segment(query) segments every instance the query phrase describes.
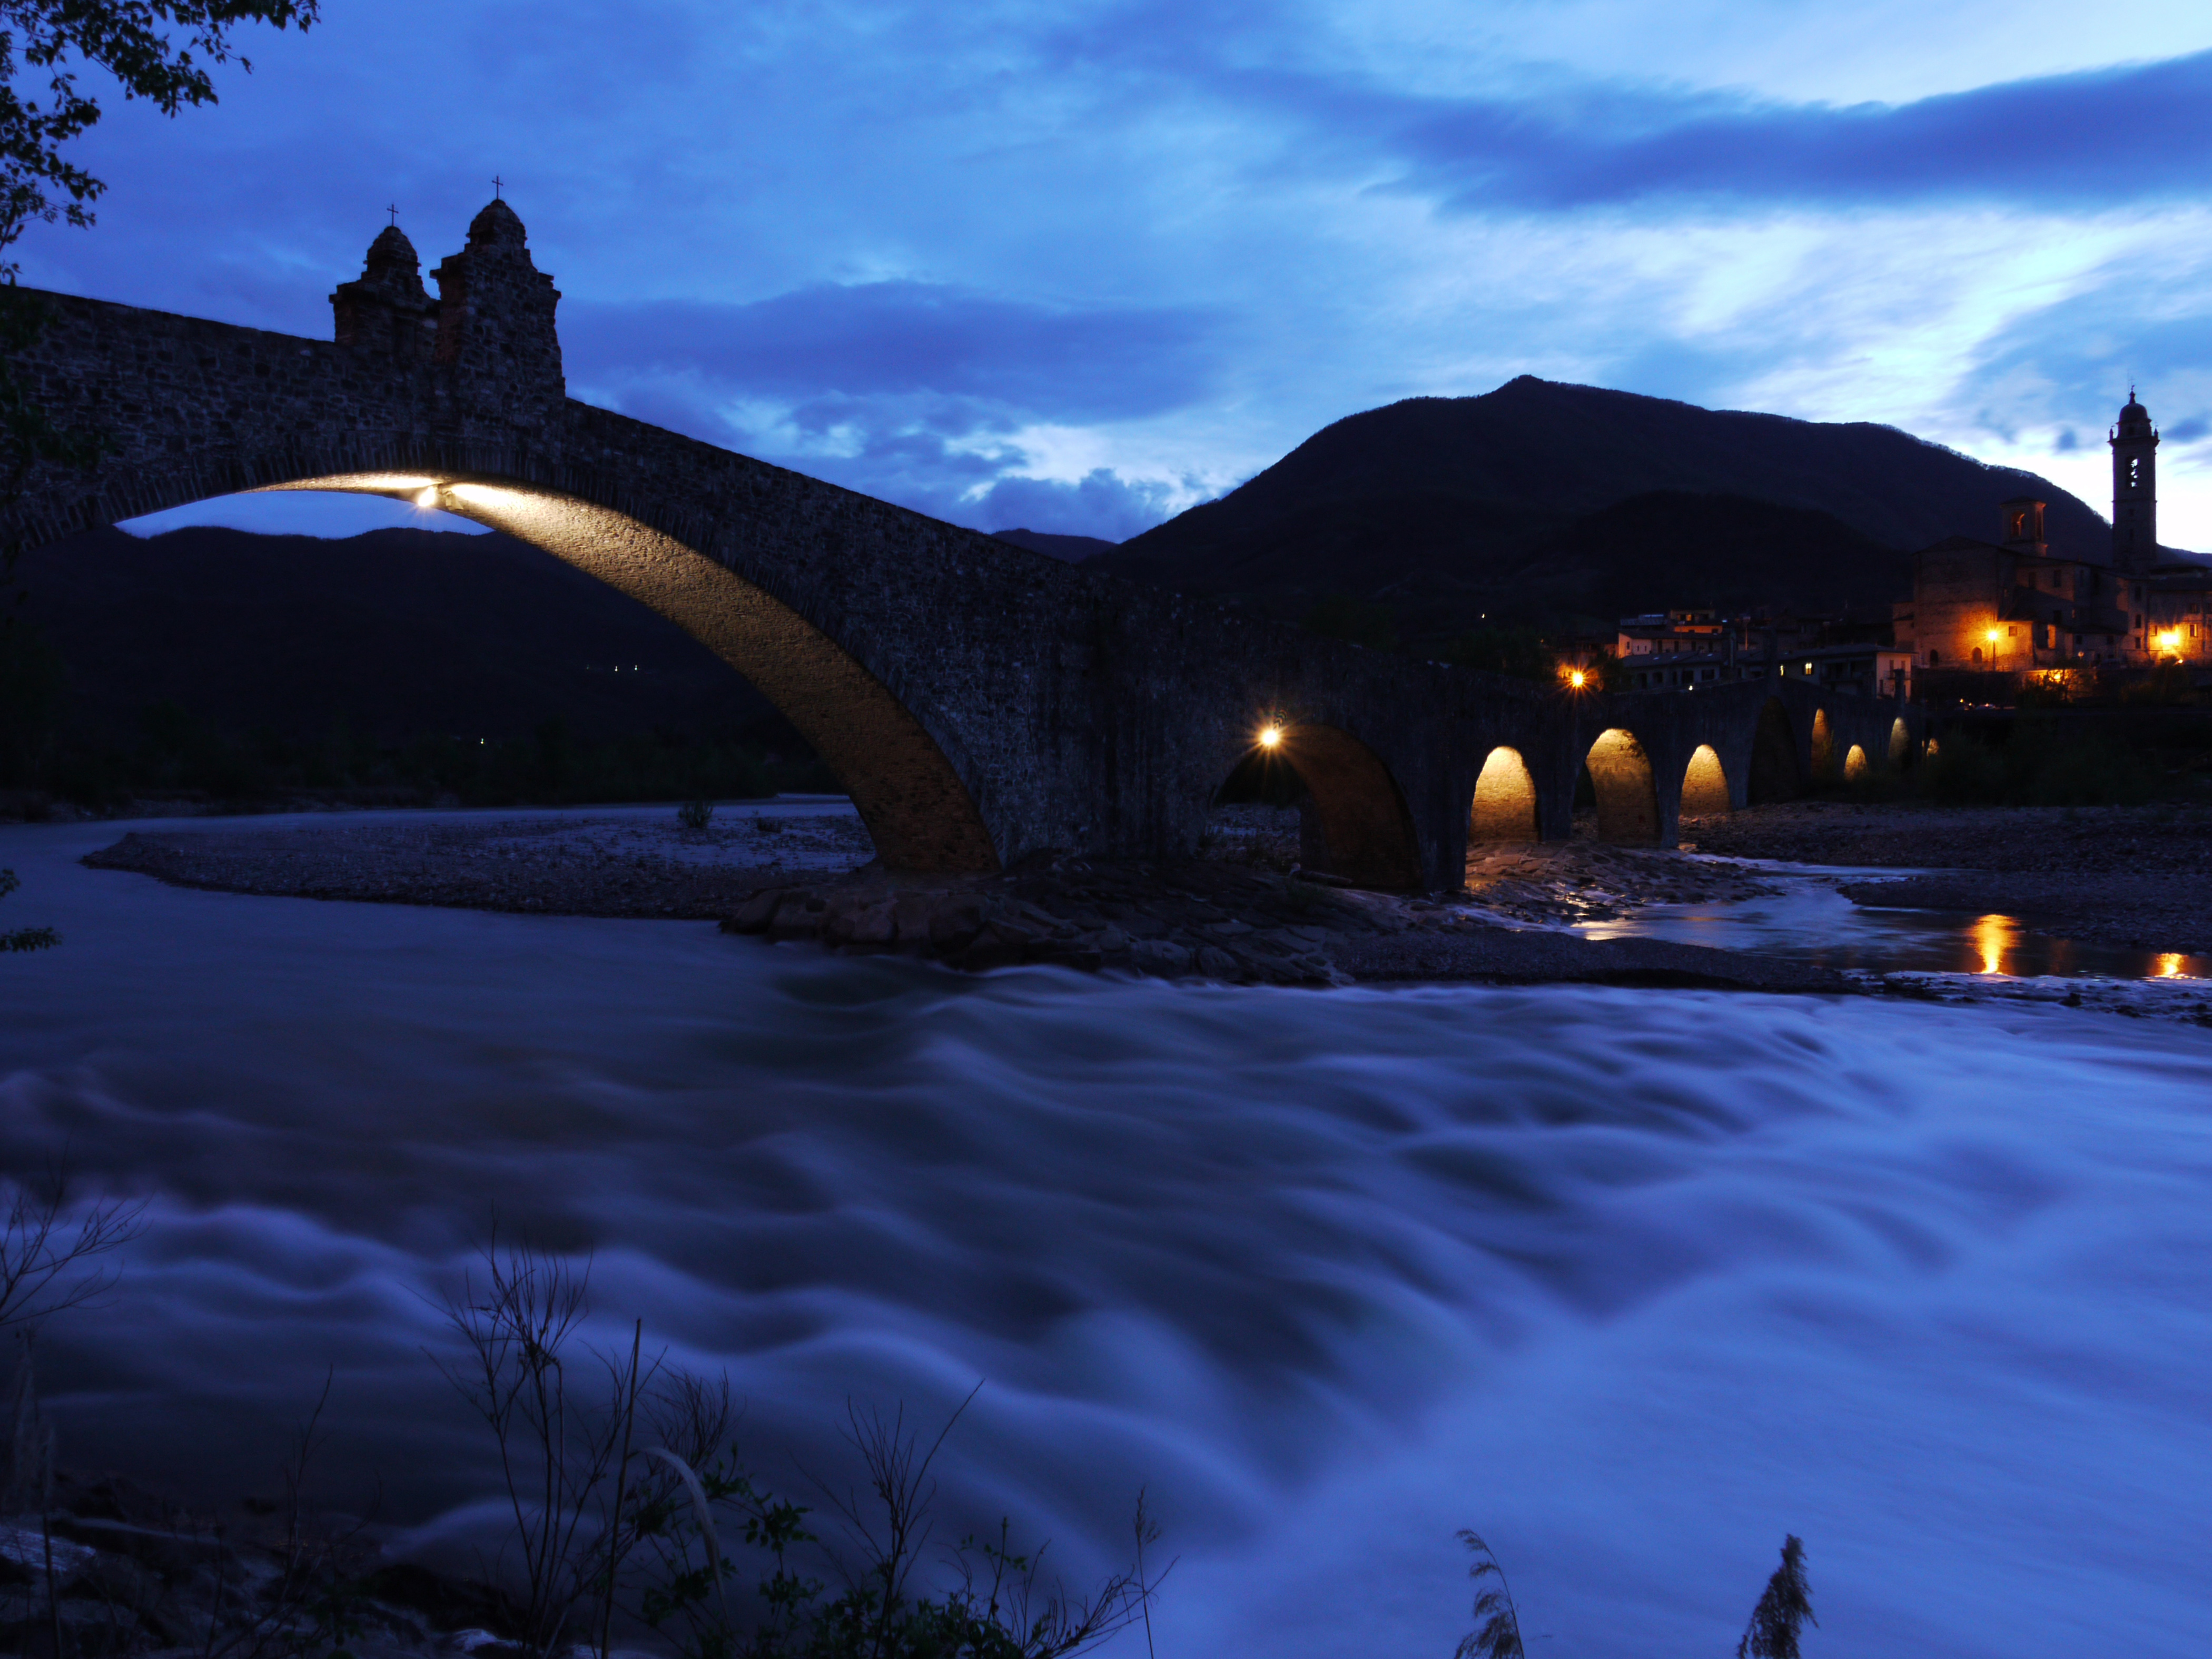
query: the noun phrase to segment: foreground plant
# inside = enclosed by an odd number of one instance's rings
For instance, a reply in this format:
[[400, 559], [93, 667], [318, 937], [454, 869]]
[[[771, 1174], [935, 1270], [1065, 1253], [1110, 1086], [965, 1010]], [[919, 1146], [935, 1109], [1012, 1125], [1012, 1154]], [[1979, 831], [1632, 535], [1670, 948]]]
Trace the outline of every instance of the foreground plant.
[[[1818, 1624], [1812, 1613], [1809, 1587], [1804, 1573], [1802, 1541], [1793, 1534], [1785, 1536], [1781, 1564], [1766, 1585], [1737, 1650], [1737, 1659], [1801, 1659], [1800, 1635], [1805, 1622]], [[1468, 1571], [1480, 1588], [1472, 1609], [1476, 1626], [1457, 1645], [1454, 1659], [1526, 1659], [1516, 1612], [1503, 1570], [1488, 1544], [1473, 1530], [1462, 1529], [1456, 1534], [1474, 1558]]]
[[1803, 1545], [1796, 1535], [1785, 1535], [1781, 1563], [1770, 1579], [1739, 1645], [1737, 1659], [1800, 1659], [1800, 1635], [1803, 1622], [1817, 1623], [1812, 1613], [1809, 1587], [1803, 1570]]
[[1525, 1659], [1516, 1607], [1503, 1570], [1488, 1544], [1472, 1529], [1462, 1529], [1457, 1535], [1474, 1557], [1468, 1572], [1480, 1588], [1472, 1607], [1475, 1627], [1460, 1642], [1454, 1659]]
[[739, 1414], [725, 1377], [710, 1382], [641, 1352], [641, 1328], [635, 1325], [627, 1352], [600, 1352], [579, 1340], [587, 1311], [589, 1264], [493, 1243], [446, 1310], [462, 1341], [463, 1358], [438, 1363], [495, 1436], [513, 1521], [507, 1556], [519, 1581], [518, 1632], [526, 1649], [547, 1656], [562, 1648], [611, 1651], [617, 1611], [656, 1631], [689, 1659], [1066, 1659], [1147, 1618], [1161, 1579], [1145, 1562], [1158, 1534], [1138, 1501], [1133, 1564], [1081, 1595], [1044, 1577], [1044, 1548], [1017, 1550], [1010, 1522], [1001, 1520], [997, 1536], [933, 1551], [934, 1461], [960, 1412], [926, 1445], [899, 1411], [887, 1417], [848, 1405], [845, 1436], [863, 1474], [856, 1487], [816, 1483], [843, 1540], [829, 1542], [810, 1529], [811, 1510], [770, 1490], [743, 1467], [734, 1437]]

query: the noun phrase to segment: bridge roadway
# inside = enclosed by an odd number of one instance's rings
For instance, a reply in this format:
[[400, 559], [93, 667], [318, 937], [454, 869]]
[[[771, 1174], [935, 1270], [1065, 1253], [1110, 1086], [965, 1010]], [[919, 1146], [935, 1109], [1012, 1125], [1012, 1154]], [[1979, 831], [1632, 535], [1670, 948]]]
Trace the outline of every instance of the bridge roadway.
[[990, 871], [1050, 848], [1112, 857], [1176, 857], [1194, 853], [1214, 793], [1270, 725], [1309, 788], [1308, 860], [1376, 888], [1457, 890], [1468, 839], [1564, 838], [1581, 767], [1589, 765], [1607, 838], [1672, 846], [1688, 787], [1692, 809], [1782, 796], [1844, 764], [1899, 764], [1919, 744], [1916, 710], [1791, 679], [1637, 696], [1579, 692], [1366, 650], [1101, 575], [566, 397], [550, 278], [535, 269], [517, 216], [501, 201], [480, 212], [429, 299], [412, 248], [395, 228], [378, 234], [362, 276], [332, 295], [337, 338], [321, 342], [72, 296], [27, 292], [45, 325], [14, 361], [18, 380], [62, 429], [99, 433], [106, 451], [93, 469], [41, 460], [3, 516], [26, 545], [234, 491], [300, 489], [367, 493], [432, 505], [526, 540], [678, 621], [773, 700], [847, 785], [887, 867], [922, 872]]

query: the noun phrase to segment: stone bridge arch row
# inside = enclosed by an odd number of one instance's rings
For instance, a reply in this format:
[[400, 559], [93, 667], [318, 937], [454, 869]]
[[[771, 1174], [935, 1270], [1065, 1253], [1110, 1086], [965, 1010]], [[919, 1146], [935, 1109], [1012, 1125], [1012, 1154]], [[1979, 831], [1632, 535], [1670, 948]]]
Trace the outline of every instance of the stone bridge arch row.
[[[1673, 847], [1678, 840], [1686, 788], [1694, 809], [1713, 811], [1723, 798], [1729, 811], [1796, 796], [1808, 784], [1840, 780], [1846, 757], [1857, 748], [1866, 767], [1892, 763], [1891, 757], [1916, 751], [1923, 721], [1919, 711], [1892, 699], [1849, 694], [1786, 679], [1740, 682], [1686, 692], [1628, 694], [1593, 701], [1579, 717], [1572, 746], [1599, 792], [1600, 838]], [[1571, 785], [1549, 792], [1538, 811], [1546, 839], [1565, 838], [1571, 818]], [[1818, 770], [1823, 754], [1832, 757], [1833, 779]]]
[[245, 457], [195, 458], [117, 481], [81, 526], [126, 520], [226, 494], [311, 490], [377, 495], [442, 510], [507, 533], [556, 557], [676, 622], [758, 689], [797, 728], [846, 787], [886, 866], [918, 872], [996, 872], [1002, 861], [981, 805], [975, 769], [963, 766], [962, 742], [922, 689], [902, 682], [896, 659], [831, 618], [820, 618], [701, 550], [728, 540], [728, 528], [646, 507], [651, 487], [611, 489], [589, 475], [562, 468], [550, 483], [530, 460], [370, 439]]

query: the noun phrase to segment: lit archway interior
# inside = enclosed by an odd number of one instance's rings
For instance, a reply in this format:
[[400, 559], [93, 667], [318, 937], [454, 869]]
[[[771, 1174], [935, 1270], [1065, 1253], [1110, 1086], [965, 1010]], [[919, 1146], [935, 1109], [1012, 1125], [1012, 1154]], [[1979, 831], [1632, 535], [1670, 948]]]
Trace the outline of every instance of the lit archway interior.
[[1685, 773], [1680, 808], [1681, 816], [1693, 817], [1726, 815], [1731, 809], [1727, 775], [1717, 752], [1710, 745], [1700, 745], [1693, 753]]
[[1848, 781], [1855, 781], [1863, 777], [1869, 770], [1869, 763], [1866, 752], [1861, 745], [1854, 744], [1850, 748], [1846, 755], [1844, 766], [1844, 776]]
[[1753, 805], [1795, 799], [1801, 791], [1797, 752], [1786, 712], [1779, 700], [1770, 697], [1763, 705], [1755, 732], [1747, 793], [1747, 803]]
[[833, 641], [781, 602], [708, 557], [619, 513], [552, 491], [392, 472], [304, 478], [278, 489], [386, 495], [463, 516], [538, 547], [676, 622], [719, 655], [773, 702], [845, 784], [885, 866], [919, 872], [996, 871], [1001, 860], [972, 798], [938, 744], [883, 683]]
[[1340, 729], [1321, 725], [1284, 726], [1279, 749], [1304, 781], [1331, 872], [1380, 890], [1417, 891], [1423, 884], [1419, 842], [1403, 793], [1381, 758], [1363, 741]]
[[1595, 795], [1598, 836], [1605, 842], [1640, 844], [1656, 843], [1659, 835], [1659, 814], [1653, 770], [1646, 751], [1636, 738], [1625, 729], [1613, 728], [1602, 733], [1589, 750], [1586, 763]]
[[1909, 761], [1911, 747], [1909, 730], [1904, 718], [1894, 719], [1889, 736], [1887, 749], [1889, 767], [1893, 770], [1902, 769]]
[[1533, 777], [1522, 755], [1510, 746], [1499, 746], [1491, 750], [1478, 777], [1470, 812], [1469, 832], [1470, 841], [1523, 842], [1539, 840], [1536, 795]]
[[1810, 745], [1810, 770], [1814, 779], [1824, 781], [1833, 777], [1836, 768], [1835, 745], [1832, 728], [1825, 709], [1815, 711], [1812, 726]]

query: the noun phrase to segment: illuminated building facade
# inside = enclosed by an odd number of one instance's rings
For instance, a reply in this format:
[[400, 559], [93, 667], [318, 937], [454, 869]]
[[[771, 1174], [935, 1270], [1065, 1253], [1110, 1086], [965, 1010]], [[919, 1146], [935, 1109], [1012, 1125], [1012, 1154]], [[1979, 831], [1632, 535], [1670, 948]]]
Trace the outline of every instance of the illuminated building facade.
[[2163, 551], [2157, 543], [2156, 459], [2159, 435], [2145, 408], [2131, 395], [2110, 434], [2113, 465], [2112, 543], [2108, 556], [2052, 548], [2045, 538], [2045, 502], [2024, 496], [2002, 503], [2000, 538], [1990, 543], [1954, 535], [1917, 554], [1912, 598], [1894, 607], [1895, 640], [1921, 669], [2016, 672], [2105, 665], [2142, 666], [2164, 659], [2206, 660], [2212, 656], [2206, 604], [2212, 596], [2212, 566]]

